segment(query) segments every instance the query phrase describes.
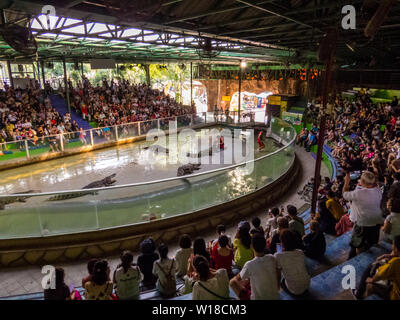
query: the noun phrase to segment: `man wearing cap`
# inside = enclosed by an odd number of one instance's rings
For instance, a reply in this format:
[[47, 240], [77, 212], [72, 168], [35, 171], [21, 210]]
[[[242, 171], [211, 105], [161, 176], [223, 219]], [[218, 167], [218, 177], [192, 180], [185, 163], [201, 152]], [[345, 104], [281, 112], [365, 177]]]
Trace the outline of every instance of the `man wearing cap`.
[[346, 173], [343, 189], [343, 198], [348, 201], [350, 201], [350, 219], [354, 224], [353, 232], [350, 244], [351, 250], [349, 257], [349, 259], [360, 253], [367, 250], [379, 241], [379, 230], [384, 221], [380, 207], [382, 196], [382, 190], [376, 185], [375, 176], [372, 172], [366, 171], [361, 175], [360, 182], [354, 191], [350, 191], [350, 174]]

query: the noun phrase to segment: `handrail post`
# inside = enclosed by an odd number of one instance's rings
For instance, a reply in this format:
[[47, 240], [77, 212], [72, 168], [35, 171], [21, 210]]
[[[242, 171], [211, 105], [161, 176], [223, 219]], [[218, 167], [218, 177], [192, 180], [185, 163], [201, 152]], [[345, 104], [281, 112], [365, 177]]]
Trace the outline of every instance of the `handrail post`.
[[205, 118], [205, 123], [207, 123], [207, 112], [204, 112]]
[[61, 151], [63, 152], [64, 150], [63, 135], [64, 134], [59, 134], [60, 146]]
[[141, 131], [140, 122], [138, 122], [138, 136], [140, 136], [141, 135]]
[[25, 145], [26, 155], [29, 160], [30, 156], [28, 144], [28, 140], [25, 140], [24, 143]]
[[93, 129], [90, 129], [89, 133], [90, 131], [90, 141], [92, 147], [94, 144], [93, 133]]
[[157, 127], [159, 131], [160, 129], [160, 119], [157, 119]]
[[190, 126], [193, 126], [193, 114], [191, 114], [190, 117]]
[[118, 128], [118, 126], [116, 125], [114, 126], [115, 130], [115, 137], [116, 141], [119, 141]]

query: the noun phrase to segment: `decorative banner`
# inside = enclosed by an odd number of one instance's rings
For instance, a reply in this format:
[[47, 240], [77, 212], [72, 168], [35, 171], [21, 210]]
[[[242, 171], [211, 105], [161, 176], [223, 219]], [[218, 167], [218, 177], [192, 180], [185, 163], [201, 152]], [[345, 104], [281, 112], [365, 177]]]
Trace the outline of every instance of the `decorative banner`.
[[231, 96], [222, 96], [222, 101], [227, 101], [227, 102], [231, 101]]

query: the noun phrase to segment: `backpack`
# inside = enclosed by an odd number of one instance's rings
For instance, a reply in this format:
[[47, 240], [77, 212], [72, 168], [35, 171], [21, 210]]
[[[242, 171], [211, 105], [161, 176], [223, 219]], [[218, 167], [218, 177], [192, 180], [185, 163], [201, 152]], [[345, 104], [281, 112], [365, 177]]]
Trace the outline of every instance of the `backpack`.
[[175, 295], [176, 291], [176, 283], [175, 272], [174, 274], [173, 269], [175, 262], [173, 258], [172, 261], [170, 269], [168, 273], [164, 270], [158, 262], [156, 262], [162, 273], [164, 274], [165, 278], [164, 282], [163, 282], [159, 279], [161, 285], [163, 289], [162, 295], [169, 297]]

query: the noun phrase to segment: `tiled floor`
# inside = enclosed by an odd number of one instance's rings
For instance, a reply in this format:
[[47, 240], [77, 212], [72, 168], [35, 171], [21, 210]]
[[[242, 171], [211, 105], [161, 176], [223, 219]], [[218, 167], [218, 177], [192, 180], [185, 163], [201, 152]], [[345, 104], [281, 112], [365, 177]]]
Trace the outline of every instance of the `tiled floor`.
[[[42, 291], [41, 281], [42, 281], [41, 266], [30, 266], [8, 269], [0, 269], [0, 297], [40, 292]], [[305, 204], [296, 193], [314, 173], [314, 161], [310, 153], [305, 152], [303, 148], [296, 148], [296, 153], [301, 163], [302, 171], [297, 184], [293, 185], [288, 192], [276, 205], [283, 205], [292, 204], [299, 208]], [[86, 265], [86, 261], [81, 261], [59, 265], [64, 268], [66, 274], [65, 281], [67, 285], [72, 285], [77, 287], [81, 286], [81, 278], [87, 275]], [[119, 256], [107, 257], [109, 262], [111, 271], [113, 271], [119, 262]], [[267, 216], [264, 209], [262, 212], [256, 212], [254, 216], [259, 216], [264, 226], [266, 222]], [[237, 220], [233, 225], [227, 227], [228, 234], [233, 238], [236, 230]], [[208, 233], [203, 235], [206, 241], [214, 239], [216, 231], [212, 230]], [[176, 240], [174, 244], [170, 244], [170, 254], [174, 255], [178, 247]], [[329, 175], [327, 168], [322, 165], [322, 177]]]

